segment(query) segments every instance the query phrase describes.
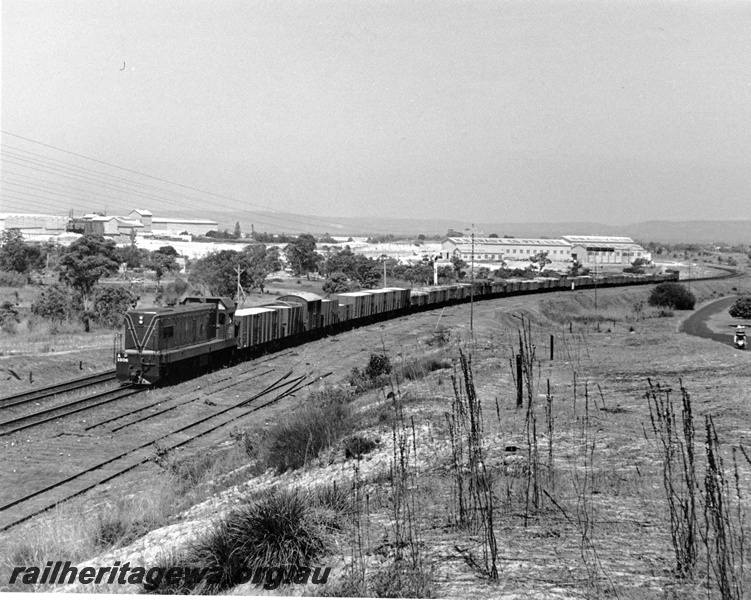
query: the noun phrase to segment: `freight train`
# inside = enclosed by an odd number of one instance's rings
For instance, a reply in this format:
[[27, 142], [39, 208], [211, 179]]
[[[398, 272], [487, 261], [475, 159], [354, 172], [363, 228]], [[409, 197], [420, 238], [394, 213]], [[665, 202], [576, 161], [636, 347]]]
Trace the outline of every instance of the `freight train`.
[[274, 302], [251, 308], [237, 308], [233, 300], [225, 297], [187, 297], [177, 306], [136, 309], [126, 312], [124, 333], [117, 335], [115, 353], [117, 379], [122, 383], [150, 386], [174, 377], [190, 376], [205, 368], [227, 363], [233, 359], [244, 359], [286, 345], [293, 345], [324, 335], [376, 321], [457, 303], [516, 295], [574, 289], [660, 283], [679, 279], [677, 271], [653, 275], [615, 275], [594, 279], [588, 276], [515, 280], [478, 281], [418, 289], [386, 288], [336, 294], [331, 298], [323, 298], [307, 291], [279, 296]]

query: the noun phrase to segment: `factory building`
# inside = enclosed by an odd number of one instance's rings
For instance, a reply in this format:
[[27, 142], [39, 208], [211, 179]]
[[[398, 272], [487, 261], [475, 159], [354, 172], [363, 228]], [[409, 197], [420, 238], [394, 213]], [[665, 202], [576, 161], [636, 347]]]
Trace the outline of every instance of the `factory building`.
[[123, 237], [160, 235], [177, 236], [186, 232], [190, 235], [204, 235], [209, 231], [218, 229], [218, 222], [205, 219], [188, 219], [165, 217], [154, 217], [150, 211], [143, 209], [134, 209], [126, 216], [108, 216], [96, 214], [87, 214], [80, 217], [72, 218], [68, 230], [77, 233], [87, 235], [98, 235], [106, 237]]
[[474, 260], [479, 262], [488, 261], [493, 262], [522, 260], [526, 261], [541, 252], [547, 252], [550, 260], [557, 262], [571, 261], [571, 247], [568, 242], [558, 239], [479, 238], [474, 237], [474, 251], [471, 237], [447, 238], [442, 244], [441, 258], [448, 260], [456, 253], [464, 260], [471, 260], [474, 253]]
[[651, 253], [628, 237], [602, 236], [563, 236], [563, 240], [571, 245], [571, 258], [583, 264], [617, 264], [628, 265], [641, 258], [651, 262]]
[[[576, 260], [583, 264], [620, 264], [627, 265], [633, 263], [638, 257], [651, 262], [651, 254], [630, 238], [610, 236], [564, 236], [558, 239], [487, 238], [474, 237], [474, 258], [476, 262], [489, 261], [500, 261], [529, 260], [533, 255], [547, 251], [549, 259], [555, 262], [565, 262]], [[442, 245], [441, 259], [450, 260], [455, 252], [464, 260], [471, 260], [473, 253], [471, 237], [458, 237], [445, 239]]]
[[65, 233], [67, 224], [69, 219], [65, 216], [61, 216], [44, 214], [18, 214], [0, 213], [0, 231], [13, 229], [19, 230], [25, 238], [48, 237]]
[[125, 217], [111, 216], [107, 216], [91, 213], [70, 220], [69, 231], [86, 235], [96, 235], [106, 237], [128, 237], [140, 234], [145, 226], [138, 220], [132, 219]]
[[203, 236], [210, 231], [217, 231], [219, 226], [218, 222], [205, 219], [188, 219], [164, 217], [152, 217], [151, 222], [152, 232], [156, 234], [179, 235], [185, 232], [190, 235]]
[[128, 216], [129, 219], [139, 221], [142, 223], [143, 227], [142, 233], [146, 234], [152, 232], [152, 223], [153, 215], [150, 211], [143, 209], [134, 209]]

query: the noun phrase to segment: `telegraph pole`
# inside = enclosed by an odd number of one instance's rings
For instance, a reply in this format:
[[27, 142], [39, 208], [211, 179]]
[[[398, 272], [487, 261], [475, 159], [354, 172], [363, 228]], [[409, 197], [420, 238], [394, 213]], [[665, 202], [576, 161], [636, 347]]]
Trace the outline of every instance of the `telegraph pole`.
[[471, 230], [465, 230], [465, 235], [468, 231], [470, 233], [471, 241], [471, 248], [470, 281], [471, 285], [470, 292], [470, 332], [473, 336], [473, 308], [474, 286], [474, 257], [475, 235], [476, 233], [474, 228], [474, 224], [472, 224]]
[[597, 263], [597, 257], [598, 251], [595, 251], [594, 256], [594, 303], [595, 315], [596, 317], [598, 301], [597, 300], [597, 280], [598, 276]]
[[238, 302], [241, 302], [241, 307], [244, 307], [244, 303], [246, 295], [241, 285], [241, 278], [240, 280], [241, 274], [246, 270], [237, 265], [234, 270], [237, 274], [237, 298]]

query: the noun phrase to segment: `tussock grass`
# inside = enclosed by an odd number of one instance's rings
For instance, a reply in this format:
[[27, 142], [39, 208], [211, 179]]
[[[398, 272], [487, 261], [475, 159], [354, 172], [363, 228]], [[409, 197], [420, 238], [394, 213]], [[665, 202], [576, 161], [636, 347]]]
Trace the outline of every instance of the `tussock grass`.
[[291, 489], [276, 489], [267, 495], [250, 501], [215, 523], [211, 529], [191, 544], [182, 555], [166, 557], [164, 566], [190, 567], [215, 571], [220, 575], [197, 582], [182, 581], [178, 586], [158, 585], [145, 587], [144, 591], [156, 593], [187, 593], [218, 594], [248, 580], [247, 574], [272, 567], [283, 567], [288, 574], [293, 569], [311, 566], [327, 549], [326, 533], [317, 515], [315, 499], [323, 505], [338, 497], [337, 493], [325, 492], [315, 496]]
[[344, 442], [345, 458], [349, 459], [352, 458], [358, 459], [374, 450], [378, 445], [377, 441], [371, 439], [361, 435], [355, 434], [345, 439]]
[[398, 365], [396, 369], [397, 375], [400, 381], [408, 380], [412, 381], [422, 379], [432, 372], [443, 369], [449, 369], [453, 367], [453, 363], [443, 353], [419, 357], [413, 360], [406, 361]]

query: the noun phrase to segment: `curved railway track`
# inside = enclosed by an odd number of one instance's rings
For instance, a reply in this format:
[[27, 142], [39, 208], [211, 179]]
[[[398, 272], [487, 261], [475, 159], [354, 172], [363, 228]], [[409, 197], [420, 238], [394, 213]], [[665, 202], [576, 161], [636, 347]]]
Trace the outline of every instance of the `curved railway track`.
[[[0, 499], [0, 531], [5, 531], [66, 501], [125, 474], [152, 459], [156, 445], [167, 451], [174, 450], [297, 392], [331, 373], [326, 373], [304, 384], [305, 376], [292, 378], [291, 370], [252, 396], [226, 406], [205, 403], [208, 408], [199, 407], [210, 414], [201, 416], [166, 433], [150, 436], [147, 441], [136, 442], [127, 447], [127, 437], [109, 444], [115, 453], [108, 456], [95, 455], [104, 459], [77, 469], [48, 467], [43, 476], [33, 478], [38, 487], [17, 497]], [[141, 391], [128, 388], [119, 388], [0, 423], [0, 436], [6, 435], [106, 404]], [[81, 431], [59, 434], [84, 438], [106, 426], [109, 437], [129, 427], [139, 425], [196, 402], [198, 398], [158, 401], [117, 414], [88, 425]], [[0, 408], [20, 405], [69, 391], [103, 383], [114, 379], [114, 372], [106, 372], [0, 399]], [[734, 272], [710, 278], [693, 278], [692, 281], [719, 280], [739, 276]], [[291, 352], [280, 352], [267, 359], [253, 361], [258, 365]], [[22, 472], [15, 476], [16, 482], [29, 482]], [[252, 375], [257, 378], [273, 372], [274, 368]], [[74, 452], [82, 452], [80, 448], [71, 443], [67, 448]], [[62, 445], [55, 447], [55, 452], [67, 447]], [[238, 384], [229, 382], [226, 387]]]
[[[291, 370], [257, 393], [236, 403], [214, 410], [211, 414], [195, 420], [170, 432], [152, 438], [69, 475], [46, 482], [37, 489], [7, 502], [0, 507], [0, 531], [4, 531], [83, 493], [120, 476], [153, 459], [155, 445], [166, 451], [174, 450], [297, 392], [321, 379], [328, 377], [330, 373], [320, 375], [306, 382], [307, 376], [292, 377]], [[97, 423], [94, 428], [104, 423]]]

